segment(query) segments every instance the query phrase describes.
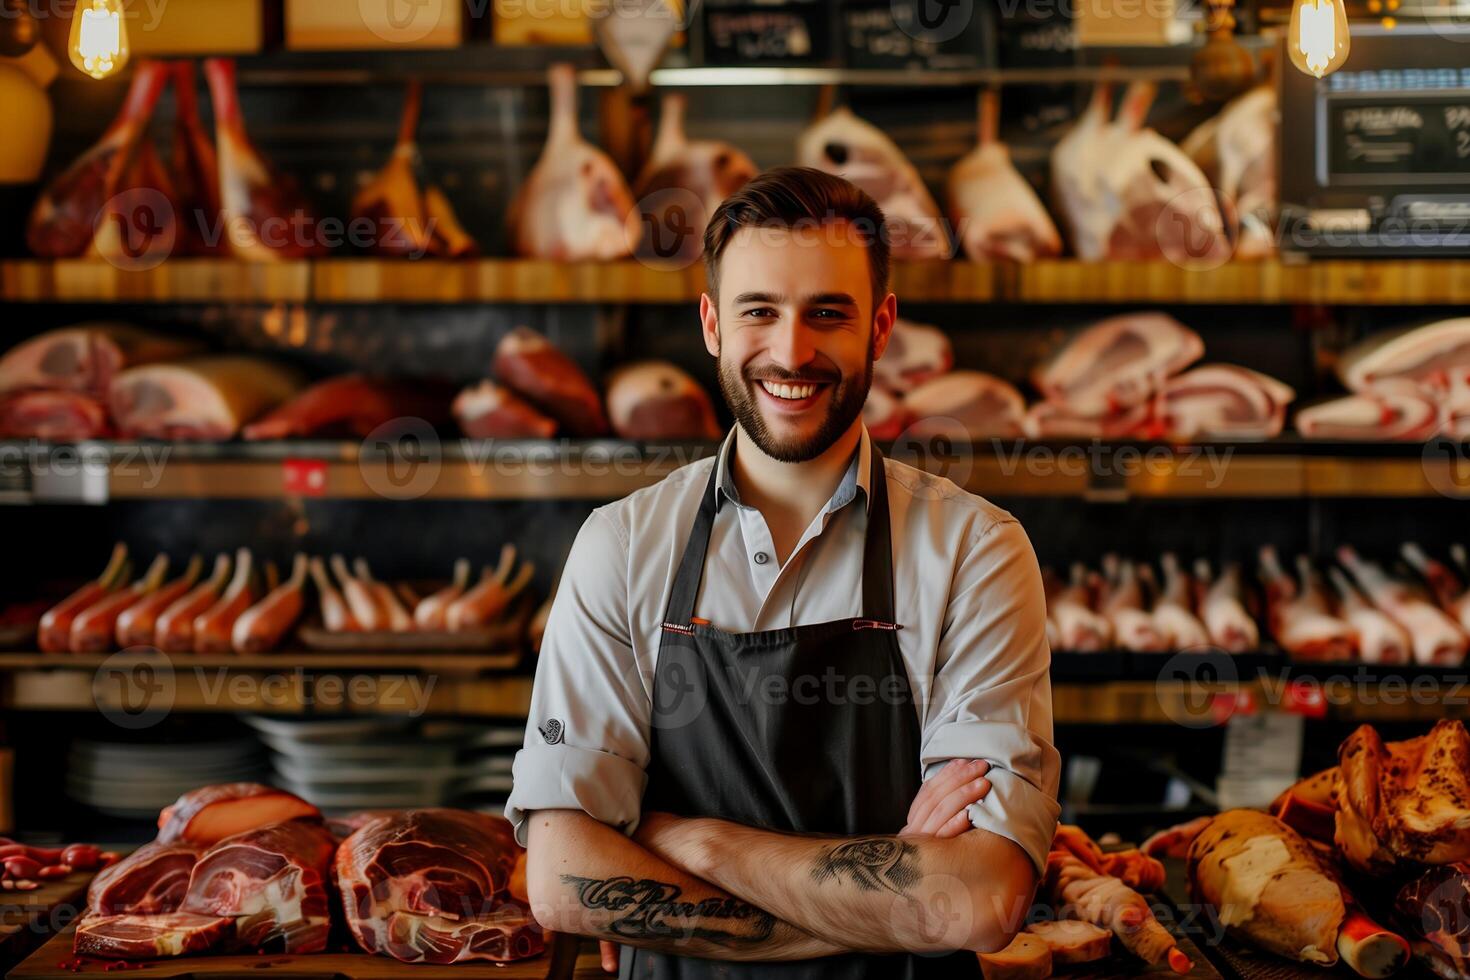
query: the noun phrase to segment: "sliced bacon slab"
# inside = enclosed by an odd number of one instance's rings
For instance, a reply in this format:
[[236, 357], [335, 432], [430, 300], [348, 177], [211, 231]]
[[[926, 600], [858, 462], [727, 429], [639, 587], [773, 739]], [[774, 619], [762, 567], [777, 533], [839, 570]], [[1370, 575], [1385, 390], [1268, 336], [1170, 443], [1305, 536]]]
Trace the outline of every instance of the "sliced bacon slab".
[[544, 937], [526, 905], [511, 895], [510, 884], [519, 852], [508, 821], [476, 813], [443, 808], [400, 812], [368, 821], [342, 842], [336, 857], [336, 874], [349, 927], [361, 948], [406, 962], [450, 963], [477, 960], [504, 962], [536, 955], [544, 949]]
[[159, 815], [157, 843], [184, 841], [209, 847], [236, 834], [300, 817], [320, 818], [320, 813], [315, 806], [286, 791], [258, 783], [231, 783], [212, 785], [189, 791]]

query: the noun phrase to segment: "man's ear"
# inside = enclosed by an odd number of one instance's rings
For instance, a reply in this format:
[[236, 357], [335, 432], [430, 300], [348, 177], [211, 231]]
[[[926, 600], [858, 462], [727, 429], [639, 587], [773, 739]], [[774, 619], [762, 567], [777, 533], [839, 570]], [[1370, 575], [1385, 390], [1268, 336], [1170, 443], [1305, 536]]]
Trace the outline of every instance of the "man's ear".
[[896, 295], [890, 292], [876, 308], [873, 319], [873, 357], [875, 361], [881, 358], [889, 342], [897, 316], [897, 306]]
[[707, 293], [702, 293], [700, 303], [700, 314], [703, 338], [708, 352], [712, 357], [718, 358], [720, 351], [720, 345], [717, 301]]

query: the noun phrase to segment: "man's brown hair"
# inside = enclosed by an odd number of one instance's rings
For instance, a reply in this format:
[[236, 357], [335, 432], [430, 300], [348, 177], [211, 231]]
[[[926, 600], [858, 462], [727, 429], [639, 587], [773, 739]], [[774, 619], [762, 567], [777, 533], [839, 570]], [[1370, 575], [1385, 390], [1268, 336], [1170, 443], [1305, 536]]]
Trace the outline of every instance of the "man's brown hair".
[[890, 249], [883, 212], [874, 198], [848, 180], [810, 167], [783, 167], [765, 171], [724, 200], [714, 212], [704, 232], [704, 255], [709, 293], [717, 299], [720, 260], [730, 240], [744, 227], [786, 227], [815, 232], [828, 222], [842, 221], [867, 249], [875, 307], [887, 293], [890, 262]]

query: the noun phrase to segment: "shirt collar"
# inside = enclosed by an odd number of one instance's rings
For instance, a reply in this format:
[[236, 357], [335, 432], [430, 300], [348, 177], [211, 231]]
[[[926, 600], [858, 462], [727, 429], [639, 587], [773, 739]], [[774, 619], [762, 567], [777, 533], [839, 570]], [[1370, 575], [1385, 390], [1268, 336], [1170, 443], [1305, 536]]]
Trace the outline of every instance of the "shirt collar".
[[[866, 425], [861, 425], [859, 447], [825, 509], [828, 514], [833, 513], [852, 502], [860, 490], [863, 495], [865, 511], [870, 509], [871, 495], [871, 441]], [[718, 473], [714, 490], [716, 509], [720, 507], [723, 498], [728, 499], [738, 507], [742, 506], [729, 463], [734, 450], [737, 430], [733, 428], [719, 448], [716, 463]]]

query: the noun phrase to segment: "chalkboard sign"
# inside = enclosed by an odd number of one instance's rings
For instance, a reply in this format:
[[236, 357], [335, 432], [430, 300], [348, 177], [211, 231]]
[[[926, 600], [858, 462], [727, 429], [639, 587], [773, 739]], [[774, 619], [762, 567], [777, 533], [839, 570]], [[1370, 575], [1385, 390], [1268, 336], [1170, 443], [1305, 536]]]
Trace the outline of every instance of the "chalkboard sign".
[[830, 10], [826, 4], [818, 2], [787, 2], [779, 4], [753, 3], [706, 5], [703, 15], [703, 58], [707, 65], [723, 66], [827, 64], [832, 56]]
[[993, 10], [990, 4], [957, 3], [936, 5], [928, 0], [849, 0], [842, 7], [842, 42], [845, 65], [855, 68], [949, 70], [988, 68], [996, 64]]
[[1370, 101], [1330, 99], [1327, 107], [1329, 170], [1331, 178], [1381, 177], [1391, 179], [1412, 176], [1470, 184], [1470, 92], [1445, 97], [1423, 96]]

